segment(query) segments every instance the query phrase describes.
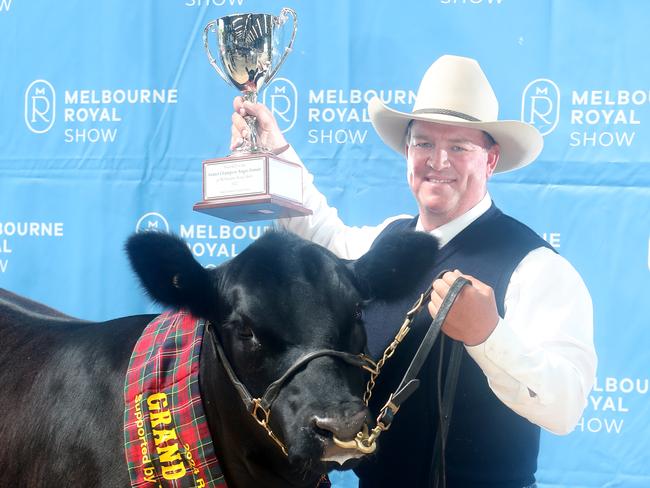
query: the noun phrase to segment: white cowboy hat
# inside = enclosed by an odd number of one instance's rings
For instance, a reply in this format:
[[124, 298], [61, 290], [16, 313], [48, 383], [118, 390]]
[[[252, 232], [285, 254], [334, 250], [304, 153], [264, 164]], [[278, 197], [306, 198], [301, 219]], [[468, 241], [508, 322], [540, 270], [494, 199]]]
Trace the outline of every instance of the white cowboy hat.
[[491, 86], [476, 60], [459, 56], [445, 55], [436, 60], [426, 72], [419, 87], [412, 113], [399, 112], [384, 105], [378, 97], [371, 99], [368, 104], [370, 119], [377, 133], [386, 144], [401, 154], [404, 154], [406, 145], [405, 137], [408, 124], [412, 119], [478, 129], [489, 133], [500, 146], [500, 156], [495, 172], [503, 172], [520, 168], [534, 161], [543, 148], [543, 138], [537, 129], [531, 125], [515, 120], [498, 120], [498, 102]]

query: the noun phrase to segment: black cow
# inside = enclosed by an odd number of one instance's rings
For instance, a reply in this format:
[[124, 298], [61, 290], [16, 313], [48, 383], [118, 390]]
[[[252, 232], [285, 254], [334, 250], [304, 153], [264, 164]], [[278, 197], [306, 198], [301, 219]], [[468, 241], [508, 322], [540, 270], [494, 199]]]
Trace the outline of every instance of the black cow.
[[[186, 309], [212, 322], [223, 348], [236, 373], [253, 395], [261, 395], [267, 386], [282, 375], [299, 356], [318, 349], [331, 349], [356, 354], [365, 350], [365, 336], [359, 307], [370, 298], [390, 299], [435, 256], [436, 240], [419, 232], [400, 235], [385, 240], [356, 262], [344, 262], [323, 248], [284, 232], [268, 232], [234, 259], [212, 270], [201, 267], [180, 238], [154, 232], [133, 235], [127, 244], [128, 257], [145, 288], [155, 300], [167, 306]], [[79, 321], [5, 291], [0, 300], [0, 487], [125, 487], [130, 485], [123, 452], [123, 385], [131, 351], [151, 315], [130, 316], [100, 323]], [[281, 390], [272, 408], [271, 426], [287, 447], [287, 457], [248, 413], [212, 347], [202, 347], [200, 359], [200, 385], [210, 431], [220, 433], [214, 439], [216, 453], [230, 487], [315, 487], [321, 474], [359, 455], [333, 446], [332, 435], [348, 440], [370, 419], [361, 399], [366, 376], [364, 371], [333, 356], [318, 357], [299, 370]]]

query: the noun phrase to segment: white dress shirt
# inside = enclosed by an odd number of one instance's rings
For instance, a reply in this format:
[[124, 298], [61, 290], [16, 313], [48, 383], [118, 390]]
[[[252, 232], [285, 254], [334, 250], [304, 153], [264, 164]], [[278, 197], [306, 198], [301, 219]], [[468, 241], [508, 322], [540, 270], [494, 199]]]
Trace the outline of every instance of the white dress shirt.
[[[484, 343], [465, 348], [485, 374], [491, 389], [501, 401], [514, 411], [534, 423], [556, 434], [566, 434], [573, 430], [584, 410], [595, 376], [597, 360], [593, 342], [593, 315], [590, 295], [581, 277], [566, 259], [546, 248], [542, 247], [530, 252], [514, 270], [506, 291], [504, 307], [505, 313], [488, 339]], [[410, 216], [402, 215], [389, 218], [377, 226], [349, 227], [342, 222], [336, 209], [328, 205], [326, 199], [313, 185], [313, 176], [305, 169], [303, 177], [304, 204], [314, 212], [311, 216], [279, 220], [281, 226], [329, 249], [341, 258], [355, 259], [365, 253], [382, 230], [392, 221]], [[459, 233], [491, 207], [491, 197], [487, 194], [478, 204], [460, 217], [430, 232], [444, 246]], [[302, 164], [294, 150], [290, 147], [281, 157]], [[419, 220], [415, 229], [423, 230]]]

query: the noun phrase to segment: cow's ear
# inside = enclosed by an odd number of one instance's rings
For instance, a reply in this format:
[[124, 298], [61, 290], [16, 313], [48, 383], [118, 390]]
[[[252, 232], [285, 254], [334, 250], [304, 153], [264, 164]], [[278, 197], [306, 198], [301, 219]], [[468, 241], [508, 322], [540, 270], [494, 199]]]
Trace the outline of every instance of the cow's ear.
[[184, 241], [178, 237], [160, 232], [143, 232], [131, 236], [128, 240], [125, 247], [132, 267], [149, 295], [156, 301], [164, 305], [176, 308], [186, 308], [194, 315], [205, 318], [211, 316], [216, 300], [215, 291], [216, 274], [207, 270], [195, 260], [188, 247]]
[[362, 285], [362, 293], [365, 298], [376, 298], [384, 300], [398, 299], [409, 291], [409, 284], [416, 283], [424, 272], [432, 266], [436, 258], [438, 250], [438, 241], [430, 235], [423, 232], [407, 231], [392, 233], [375, 242], [369, 251], [360, 258], [352, 263], [353, 270], [358, 280]]

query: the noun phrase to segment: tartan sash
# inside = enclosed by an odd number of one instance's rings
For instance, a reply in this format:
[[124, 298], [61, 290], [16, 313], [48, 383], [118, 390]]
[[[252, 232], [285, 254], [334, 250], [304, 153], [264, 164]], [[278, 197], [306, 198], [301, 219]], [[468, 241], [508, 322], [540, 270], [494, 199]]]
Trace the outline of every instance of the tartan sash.
[[199, 358], [205, 325], [204, 321], [196, 318], [184, 311], [163, 313], [147, 325], [132, 354], [125, 381], [124, 446], [132, 488], [155, 487], [178, 488], [227, 487], [226, 483], [215, 455], [214, 448], [201, 401], [198, 379], [199, 371]]

